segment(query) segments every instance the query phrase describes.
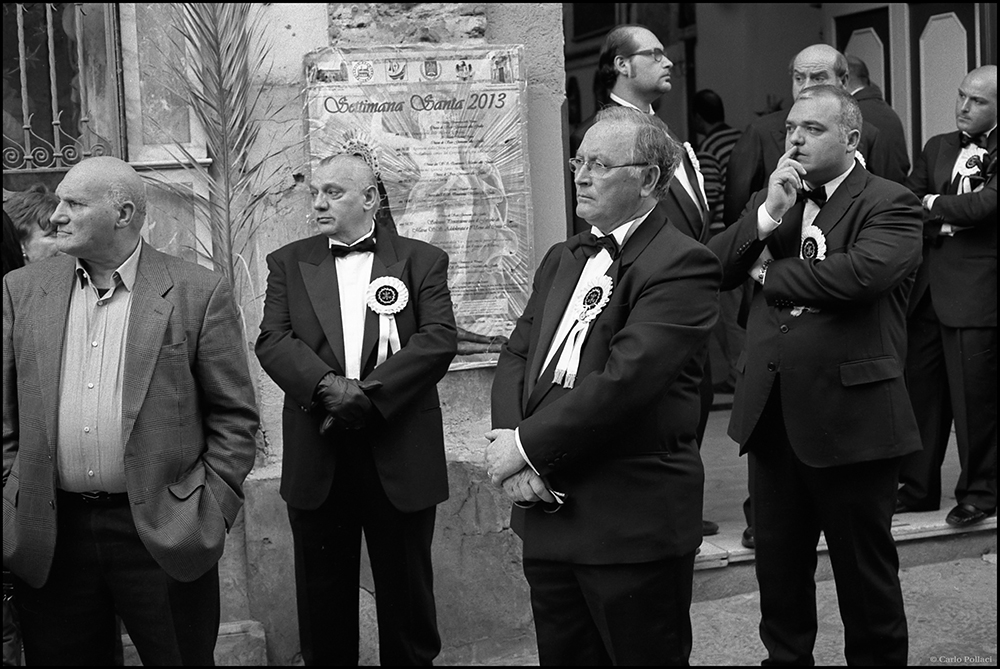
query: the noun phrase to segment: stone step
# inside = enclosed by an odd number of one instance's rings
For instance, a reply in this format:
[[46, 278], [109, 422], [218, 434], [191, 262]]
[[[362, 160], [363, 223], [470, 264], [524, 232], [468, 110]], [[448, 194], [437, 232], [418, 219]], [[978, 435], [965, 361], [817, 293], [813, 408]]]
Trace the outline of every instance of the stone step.
[[[897, 545], [901, 567], [935, 563], [963, 557], [977, 557], [986, 552], [996, 552], [997, 516], [967, 528], [953, 528], [944, 521], [949, 509], [934, 511], [897, 514], [893, 519], [892, 532]], [[719, 534], [705, 538], [695, 564], [694, 601], [705, 601], [755, 591], [757, 584], [753, 566], [754, 551], [741, 545], [743, 525], [721, 522]], [[817, 570], [817, 580], [832, 579], [825, 539], [821, 534], [818, 549], [820, 558]]]

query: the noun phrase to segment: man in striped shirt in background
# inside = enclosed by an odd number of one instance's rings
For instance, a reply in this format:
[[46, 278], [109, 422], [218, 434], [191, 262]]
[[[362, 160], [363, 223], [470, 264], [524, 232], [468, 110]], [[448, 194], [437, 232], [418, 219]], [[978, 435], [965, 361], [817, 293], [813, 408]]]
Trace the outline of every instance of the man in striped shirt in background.
[[[727, 168], [731, 152], [742, 132], [725, 123], [724, 105], [720, 96], [714, 90], [704, 89], [697, 92], [693, 100], [694, 122], [698, 135], [702, 137], [696, 153], [704, 179], [704, 189], [711, 213], [710, 234], [714, 236], [725, 229], [724, 215], [724, 198]], [[734, 393], [736, 377], [736, 363], [743, 346], [745, 331], [736, 321], [743, 293], [742, 288], [729, 291], [720, 292], [720, 318], [713, 331], [713, 336], [718, 343], [723, 359], [712, 364], [712, 369], [716, 370], [713, 389], [716, 394]], [[710, 349], [710, 355], [715, 353], [714, 341]], [[722, 368], [726, 370], [725, 376], [719, 379]]]

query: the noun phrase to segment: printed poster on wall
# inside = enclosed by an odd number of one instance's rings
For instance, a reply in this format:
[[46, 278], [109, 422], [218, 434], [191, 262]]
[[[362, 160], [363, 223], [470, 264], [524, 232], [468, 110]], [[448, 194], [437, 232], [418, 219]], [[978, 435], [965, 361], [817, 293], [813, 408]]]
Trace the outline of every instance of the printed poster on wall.
[[431, 243], [450, 254], [449, 285], [459, 331], [459, 350], [451, 369], [492, 365], [526, 304], [529, 293], [532, 227], [526, 142], [526, 89], [522, 45], [494, 45], [471, 47], [414, 45], [359, 48], [328, 48], [306, 55], [308, 139], [312, 163], [358, 142], [373, 148], [398, 234]]

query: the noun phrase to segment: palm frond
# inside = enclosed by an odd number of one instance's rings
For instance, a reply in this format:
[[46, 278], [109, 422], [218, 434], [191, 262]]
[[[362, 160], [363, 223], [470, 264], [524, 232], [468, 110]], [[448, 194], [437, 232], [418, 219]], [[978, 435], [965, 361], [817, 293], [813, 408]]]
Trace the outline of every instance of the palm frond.
[[[262, 42], [262, 15], [249, 3], [176, 3], [173, 7], [175, 33], [172, 38], [177, 52], [187, 54], [185, 59], [169, 59], [170, 74], [180, 83], [179, 95], [187, 101], [194, 116], [204, 130], [211, 167], [202, 166], [179, 141], [175, 146], [184, 160], [180, 161], [207, 193], [205, 197], [161, 178], [154, 179], [157, 186], [192, 203], [197, 214], [206, 220], [211, 231], [211, 259], [216, 270], [224, 273], [233, 286], [236, 303], [241, 310], [244, 303], [241, 287], [245, 285], [253, 296], [252, 275], [246, 266], [247, 248], [252, 255], [252, 241], [261, 224], [263, 207], [277, 185], [278, 169], [273, 162], [286, 148], [261, 147], [261, 120], [272, 118], [280, 111], [264, 93], [260, 81], [266, 81], [271, 70], [270, 47]], [[207, 245], [202, 243], [198, 253], [207, 254]], [[244, 272], [236, 272], [237, 263], [242, 263]]]

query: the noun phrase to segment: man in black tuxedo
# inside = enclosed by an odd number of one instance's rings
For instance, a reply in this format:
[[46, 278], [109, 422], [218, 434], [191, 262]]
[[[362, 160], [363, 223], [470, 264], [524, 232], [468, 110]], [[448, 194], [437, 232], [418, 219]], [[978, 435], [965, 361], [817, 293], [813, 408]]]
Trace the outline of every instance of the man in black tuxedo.
[[890, 179], [902, 184], [910, 169], [910, 161], [908, 153], [906, 136], [901, 121], [896, 113], [885, 100], [879, 87], [871, 83], [867, 64], [861, 59], [852, 55], [848, 55], [849, 76], [848, 89], [858, 103], [865, 123], [870, 123], [879, 129], [879, 140], [888, 155], [891, 167], [887, 173], [891, 175]]
[[[653, 32], [640, 25], [621, 25], [614, 28], [607, 36], [600, 55], [597, 76], [610, 93], [610, 105], [625, 107], [654, 116], [653, 103], [671, 90], [671, 72], [673, 64], [665, 54], [663, 45]], [[711, 213], [705, 191], [704, 178], [699, 168], [694, 150], [688, 142], [683, 142], [680, 163], [667, 189], [656, 205], [670, 223], [689, 237], [704, 244], [710, 237]], [[699, 446], [702, 442], [714, 397], [711, 370], [707, 356], [700, 390], [702, 401], [697, 433]], [[584, 121], [571, 136], [571, 156], [575, 156], [583, 137], [595, 121], [596, 115]], [[574, 218], [574, 232], [579, 233], [588, 229], [587, 222], [577, 213]], [[718, 524], [706, 520], [703, 524], [704, 535], [718, 533]], [[679, 141], [668, 129], [671, 139]]]
[[432, 582], [431, 546], [437, 505], [449, 496], [437, 385], [457, 350], [456, 326], [447, 281], [448, 255], [429, 244], [398, 236], [374, 222], [379, 198], [375, 172], [363, 156], [342, 154], [323, 160], [313, 171], [310, 188], [319, 235], [291, 243], [270, 254], [266, 300], [256, 352], [263, 368], [286, 394], [283, 415], [284, 455], [280, 493], [287, 504], [294, 543], [297, 603], [302, 654], [307, 665], [357, 664], [359, 649], [358, 591], [362, 530], [368, 547], [377, 595], [380, 659], [386, 665], [430, 664], [440, 649]]
[[900, 457], [920, 449], [918, 430], [903, 379], [906, 302], [920, 258], [920, 212], [918, 200], [902, 186], [870, 174], [855, 158], [862, 120], [856, 101], [839, 86], [823, 85], [802, 91], [788, 115], [786, 149], [765, 189], [755, 194], [743, 217], [709, 242], [724, 267], [723, 288], [738, 285], [749, 275], [758, 283], [749, 312], [744, 363], [737, 385], [728, 433], [749, 456], [753, 488], [757, 575], [761, 601], [761, 638], [769, 654], [765, 664], [812, 665], [817, 623], [815, 580], [818, 539], [822, 531], [828, 545], [845, 633], [845, 655], [849, 665], [906, 664], [908, 637], [891, 523]]
[[945, 518], [950, 525], [961, 527], [977, 523], [996, 512], [997, 500], [997, 161], [997, 66], [987, 65], [968, 73], [959, 88], [956, 110], [957, 130], [930, 138], [906, 184], [922, 200], [924, 213], [924, 262], [919, 271], [909, 305], [907, 383], [920, 426], [923, 450], [903, 459], [897, 512], [939, 509], [941, 492], [941, 468], [954, 419], [961, 470], [955, 492], [957, 504]]
[[[785, 151], [787, 111], [779, 110], [756, 119], [748, 125], [732, 151], [728, 168], [724, 202], [724, 220], [728, 226], [739, 220], [752, 195], [766, 186], [770, 175], [776, 168], [779, 160]], [[839, 51], [825, 44], [815, 44], [800, 51], [792, 61], [789, 68], [792, 82], [792, 99], [797, 100], [803, 90], [815, 85], [836, 85], [846, 90], [849, 78], [849, 68], [847, 60]], [[862, 122], [857, 150], [863, 163], [871, 173], [901, 183], [906, 174], [895, 167], [876, 127], [872, 123]], [[752, 512], [750, 499], [753, 495], [753, 479], [748, 477], [749, 495], [744, 503], [744, 512], [747, 525], [742, 540], [743, 546], [754, 547]], [[745, 307], [740, 310], [741, 323], [745, 316]]]
[[690, 605], [695, 552], [700, 544], [704, 473], [695, 436], [700, 406], [699, 390], [707, 339], [718, 314], [719, 263], [710, 251], [671, 227], [656, 202], [665, 195], [682, 150], [669, 136], [659, 118], [612, 106], [601, 111], [571, 162], [577, 187], [577, 211], [594, 227], [550, 248], [536, 273], [531, 297], [498, 361], [492, 393], [492, 429], [486, 453], [487, 471], [515, 502], [510, 524], [523, 541], [524, 571], [529, 584], [541, 664], [687, 664], [691, 649]]

